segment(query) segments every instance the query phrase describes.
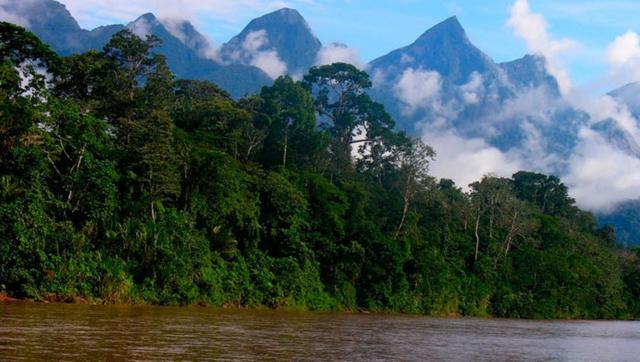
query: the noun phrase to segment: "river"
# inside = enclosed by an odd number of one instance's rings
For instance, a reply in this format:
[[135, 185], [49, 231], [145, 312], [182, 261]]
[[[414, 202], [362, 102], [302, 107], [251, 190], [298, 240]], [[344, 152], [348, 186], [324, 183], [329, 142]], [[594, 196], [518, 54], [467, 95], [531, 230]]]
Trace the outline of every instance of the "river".
[[276, 361], [299, 360], [338, 360], [361, 361], [390, 360], [425, 361], [640, 361], [640, 322], [588, 322], [461, 319], [443, 319], [414, 316], [331, 313], [303, 313], [247, 310], [217, 310], [209, 308], [180, 308], [9, 303], [0, 305], [0, 360], [150, 360], [272, 360]]

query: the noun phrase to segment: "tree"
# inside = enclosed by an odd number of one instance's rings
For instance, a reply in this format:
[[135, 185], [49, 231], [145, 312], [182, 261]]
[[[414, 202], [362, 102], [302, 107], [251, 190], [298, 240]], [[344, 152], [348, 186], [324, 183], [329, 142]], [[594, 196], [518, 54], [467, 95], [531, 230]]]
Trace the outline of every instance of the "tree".
[[57, 55], [46, 45], [39, 40], [35, 35], [21, 27], [5, 22], [0, 22], [0, 171], [14, 161], [10, 154], [12, 149], [20, 145], [26, 145], [35, 141], [36, 133], [33, 128], [44, 115], [43, 108], [49, 95], [46, 78], [47, 74], [56, 75], [59, 69], [60, 61]]
[[399, 171], [399, 179], [398, 186], [402, 195], [403, 205], [400, 222], [395, 232], [394, 238], [397, 238], [401, 231], [406, 219], [410, 204], [418, 191], [422, 189], [425, 182], [429, 179], [428, 172], [429, 163], [434, 158], [435, 154], [432, 148], [426, 145], [420, 139], [412, 139], [400, 147], [396, 154], [396, 160]]
[[393, 129], [394, 123], [382, 106], [372, 101], [370, 97], [366, 94], [366, 90], [372, 86], [369, 76], [352, 65], [343, 63], [335, 63], [335, 64], [312, 68], [304, 78], [304, 85], [316, 98], [316, 108], [321, 120], [330, 131], [332, 137], [331, 150], [334, 167], [333, 173], [352, 170], [352, 145], [365, 143], [369, 144], [381, 141], [383, 137]]
[[268, 131], [263, 150], [263, 162], [268, 166], [279, 165], [286, 169], [289, 159], [293, 159], [294, 167], [308, 166], [314, 155], [318, 150], [318, 139], [316, 131], [316, 124], [313, 99], [310, 93], [298, 83], [286, 75], [277, 79], [272, 87], [263, 87], [260, 96], [264, 101], [261, 113], [271, 115], [269, 118]]
[[177, 167], [179, 161], [176, 156], [173, 137], [174, 127], [173, 121], [170, 116], [170, 111], [173, 93], [172, 94], [173, 77], [163, 60], [159, 60], [155, 73], [150, 74], [145, 85], [143, 106], [146, 111], [146, 116], [129, 124], [128, 130], [135, 139], [133, 143], [128, 145], [129, 150], [137, 156], [133, 166], [138, 170], [144, 190], [148, 193], [151, 217], [155, 221], [155, 207], [156, 203], [172, 199], [178, 196], [180, 192], [180, 179]]
[[536, 204], [544, 214], [565, 216], [570, 212], [575, 201], [568, 196], [568, 188], [555, 176], [549, 176], [541, 174], [521, 171], [513, 175], [512, 179], [515, 194], [519, 198]]
[[207, 143], [230, 154], [237, 160], [251, 161], [260, 149], [264, 136], [264, 122], [254, 122], [262, 119], [254, 113], [261, 107], [260, 100], [255, 97], [236, 102], [225, 92], [221, 91], [217, 86], [208, 82], [179, 80], [175, 85], [176, 100], [173, 111], [173, 116], [179, 126], [190, 132], [191, 138], [199, 143]]
[[119, 67], [112, 80], [121, 86], [112, 90], [109, 99], [116, 102], [110, 104], [106, 116], [115, 122], [118, 143], [121, 153], [120, 166], [135, 187], [130, 189], [133, 197], [141, 197], [147, 205], [152, 220], [156, 219], [156, 204], [178, 197], [180, 190], [180, 178], [177, 169], [178, 162], [174, 146], [174, 125], [171, 115], [174, 99], [173, 75], [167, 67], [165, 57], [151, 53], [152, 48], [158, 45], [159, 41], [156, 37], [150, 36], [143, 40], [126, 29], [114, 35], [103, 51], [106, 58], [114, 62]]
[[116, 126], [138, 116], [140, 111], [139, 96], [143, 89], [142, 87], [149, 77], [155, 72], [157, 67], [167, 67], [164, 57], [155, 54], [151, 51], [160, 44], [160, 39], [152, 35], [142, 39], [128, 30], [122, 30], [114, 35], [110, 41], [106, 44], [102, 52], [102, 56], [107, 62], [112, 63], [115, 69], [109, 69], [107, 76], [99, 78], [102, 85], [97, 87], [106, 91], [103, 108], [104, 111], [102, 115]]

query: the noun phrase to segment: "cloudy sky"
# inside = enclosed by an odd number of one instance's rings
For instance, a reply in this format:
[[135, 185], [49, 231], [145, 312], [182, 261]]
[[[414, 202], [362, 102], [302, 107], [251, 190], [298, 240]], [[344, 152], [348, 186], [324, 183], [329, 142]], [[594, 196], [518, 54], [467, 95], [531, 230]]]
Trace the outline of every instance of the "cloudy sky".
[[[513, 0], [494, 0], [488, 1], [466, 0], [232, 0], [62, 0], [85, 29], [116, 22], [128, 22], [144, 12], [151, 11], [163, 16], [189, 18], [215, 43], [222, 43], [239, 32], [248, 21], [269, 11], [286, 6], [298, 9], [309, 22], [325, 45], [337, 40], [357, 49], [364, 61], [369, 61], [394, 49], [408, 44], [431, 26], [452, 15], [457, 15], [474, 43], [496, 60], [503, 61], [519, 58], [527, 51], [527, 46], [508, 25]], [[550, 36], [554, 38], [567, 38], [574, 42], [574, 50], [563, 55], [563, 60], [572, 79], [578, 84], [591, 84], [600, 82], [599, 77], [608, 70], [607, 48], [616, 38], [630, 30], [640, 30], [640, 1], [632, 0], [611, 1], [597, 0], [530, 0], [530, 6], [545, 17]]]

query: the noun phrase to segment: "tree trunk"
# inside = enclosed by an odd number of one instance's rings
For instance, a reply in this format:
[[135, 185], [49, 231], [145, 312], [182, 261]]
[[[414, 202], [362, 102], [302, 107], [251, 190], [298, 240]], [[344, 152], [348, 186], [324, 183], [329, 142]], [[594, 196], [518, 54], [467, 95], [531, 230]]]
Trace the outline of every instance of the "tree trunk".
[[154, 202], [155, 201], [151, 201], [150, 204], [150, 211], [152, 220], [155, 224], [156, 216]]
[[409, 191], [408, 186], [403, 196], [403, 211], [401, 219], [400, 224], [399, 224], [395, 234], [394, 239], [397, 239], [400, 233], [405, 221], [407, 213], [408, 213], [409, 201]]
[[493, 238], [493, 228], [494, 222], [495, 208], [496, 198], [493, 196], [491, 196], [490, 201], [490, 211], [489, 230], [489, 238], [492, 242]]
[[479, 232], [480, 216], [480, 207], [478, 207], [477, 212], [477, 214], [475, 224], [475, 237], [476, 241], [475, 250], [475, 261], [476, 263], [478, 259], [480, 240]]
[[282, 163], [283, 169], [286, 169], [287, 158], [288, 146], [288, 130], [289, 126], [285, 127], [284, 138], [283, 152], [283, 156]]
[[518, 211], [515, 211], [514, 214], [509, 232], [505, 241], [506, 246], [505, 247], [505, 257], [507, 256], [510, 250], [513, 238], [515, 232], [515, 228], [516, 220], [518, 216]]

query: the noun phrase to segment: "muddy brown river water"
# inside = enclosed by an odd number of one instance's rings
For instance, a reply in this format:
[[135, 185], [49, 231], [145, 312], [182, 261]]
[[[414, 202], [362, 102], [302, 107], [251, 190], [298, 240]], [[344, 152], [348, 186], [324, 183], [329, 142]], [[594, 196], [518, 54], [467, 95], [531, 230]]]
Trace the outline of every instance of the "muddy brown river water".
[[179, 308], [25, 304], [17, 304], [0, 304], [0, 360], [77, 360], [81, 361], [110, 360], [269, 360], [277, 361], [302, 360], [314, 361], [321, 360], [373, 361], [380, 360], [432, 361], [640, 361], [640, 322], [566, 322], [466, 319], [440, 319], [415, 316], [227, 310], [204, 308]]

